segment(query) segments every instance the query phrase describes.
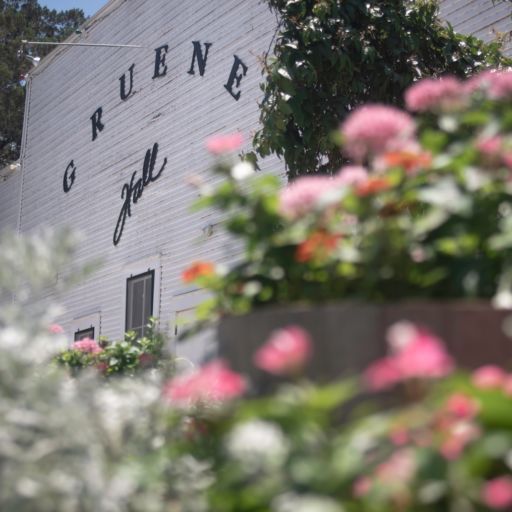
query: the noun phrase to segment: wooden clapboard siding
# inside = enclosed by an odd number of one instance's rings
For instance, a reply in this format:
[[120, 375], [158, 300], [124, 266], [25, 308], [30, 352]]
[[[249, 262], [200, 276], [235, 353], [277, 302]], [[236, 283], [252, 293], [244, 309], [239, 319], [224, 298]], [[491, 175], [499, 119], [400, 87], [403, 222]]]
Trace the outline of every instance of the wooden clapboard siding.
[[[27, 120], [21, 224], [24, 234], [44, 223], [56, 226], [70, 225], [86, 237], [79, 247], [76, 263], [81, 264], [97, 257], [103, 262], [89, 279], [60, 298], [67, 310], [61, 321], [69, 331], [73, 319], [101, 311], [101, 335], [119, 337], [124, 329], [124, 301], [126, 278], [138, 262], [156, 257], [161, 271], [158, 314], [164, 324], [171, 319], [175, 298], [188, 291], [180, 279], [181, 271], [195, 259], [229, 262], [238, 250], [217, 227], [209, 237], [202, 232], [206, 226], [219, 224], [219, 216], [212, 212], [190, 213], [190, 207], [198, 193], [184, 182], [189, 175], [198, 174], [208, 181], [216, 180], [208, 171], [214, 159], [204, 150], [204, 139], [213, 134], [241, 131], [249, 141], [252, 132], [257, 128], [261, 73], [260, 56], [269, 49], [276, 26], [275, 18], [264, 4], [250, 0], [217, 0], [186, 2], [163, 0], [132, 0], [124, 2], [114, 0], [94, 18], [90, 27], [79, 39], [92, 43], [102, 42], [145, 45], [148, 49], [67, 48], [56, 51], [33, 72], [31, 82], [30, 112]], [[161, 177], [147, 187], [127, 220], [121, 242], [115, 247], [111, 241], [122, 205], [121, 189], [135, 170], [140, 177], [145, 153], [155, 143], [159, 144], [158, 167], [166, 156], [168, 163]], [[236, 55], [249, 67], [241, 83], [242, 96], [238, 102], [224, 89]], [[193, 51], [192, 41], [212, 42], [204, 76], [189, 74]], [[120, 99], [119, 78], [134, 63], [134, 93], [126, 102]], [[153, 80], [155, 48], [168, 44], [166, 76]], [[62, 187], [63, 172], [71, 159], [75, 162], [78, 177], [70, 192], [65, 194]], [[90, 117], [98, 107], [102, 107], [105, 128], [93, 142]], [[283, 168], [281, 164], [270, 158], [264, 167]]]

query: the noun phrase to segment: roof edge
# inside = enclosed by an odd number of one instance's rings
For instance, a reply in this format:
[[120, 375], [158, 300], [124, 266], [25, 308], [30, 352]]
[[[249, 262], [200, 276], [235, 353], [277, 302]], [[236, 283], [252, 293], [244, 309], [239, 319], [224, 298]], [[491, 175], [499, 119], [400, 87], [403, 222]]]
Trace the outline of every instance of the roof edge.
[[[71, 43], [86, 42], [84, 40], [87, 35], [87, 31], [92, 28], [115, 11], [128, 0], [110, 0], [93, 15], [84, 22], [80, 27], [83, 33], [79, 34], [74, 33], [62, 42]], [[63, 53], [73, 48], [68, 46], [56, 46], [51, 52], [42, 59], [36, 67], [29, 71], [28, 75], [36, 76], [50, 65], [52, 61]]]

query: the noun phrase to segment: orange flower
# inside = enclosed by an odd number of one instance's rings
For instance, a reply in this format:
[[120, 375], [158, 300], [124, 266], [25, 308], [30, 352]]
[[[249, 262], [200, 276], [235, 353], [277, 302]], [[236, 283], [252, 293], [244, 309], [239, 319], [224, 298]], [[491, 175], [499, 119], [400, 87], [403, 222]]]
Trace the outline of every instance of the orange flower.
[[182, 275], [182, 279], [185, 283], [189, 283], [193, 282], [202, 277], [208, 277], [214, 275], [215, 271], [215, 265], [210, 262], [199, 261], [194, 263], [189, 267], [183, 271]]
[[309, 238], [304, 241], [297, 247], [296, 256], [296, 261], [303, 263], [316, 259], [324, 258], [336, 248], [337, 244], [341, 237], [340, 235], [328, 233], [323, 231], [317, 231], [309, 236]]
[[382, 156], [386, 167], [401, 167], [408, 172], [412, 172], [428, 167], [431, 163], [432, 159], [430, 154], [426, 152], [418, 152], [404, 150], [400, 151], [396, 151], [387, 153]]
[[391, 184], [388, 178], [380, 177], [369, 177], [366, 181], [358, 183], [356, 186], [356, 194], [362, 197], [374, 194], [387, 189], [391, 188]]

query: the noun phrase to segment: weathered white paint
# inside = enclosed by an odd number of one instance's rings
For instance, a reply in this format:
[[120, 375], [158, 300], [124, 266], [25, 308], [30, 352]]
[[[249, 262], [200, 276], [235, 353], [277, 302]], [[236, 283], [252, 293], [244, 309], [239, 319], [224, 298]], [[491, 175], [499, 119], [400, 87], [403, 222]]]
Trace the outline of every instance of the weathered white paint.
[[13, 170], [8, 166], [0, 170], [0, 231], [6, 230], [15, 231], [18, 227], [18, 222], [21, 187], [21, 180], [22, 176], [19, 169]]
[[[222, 263], [233, 261], [239, 250], [218, 228], [219, 216], [211, 212], [190, 212], [190, 206], [198, 194], [184, 180], [191, 175], [200, 175], [207, 181], [215, 180], [208, 171], [213, 160], [203, 147], [203, 141], [212, 134], [242, 132], [248, 140], [258, 125], [258, 101], [260, 97], [261, 55], [270, 49], [277, 22], [264, 3], [253, 0], [196, 0], [190, 3], [171, 0], [111, 0], [87, 25], [83, 34], [71, 36], [70, 41], [144, 45], [143, 49], [65, 47], [52, 52], [32, 73], [29, 81], [21, 172], [16, 172], [0, 184], [0, 226], [25, 233], [43, 224], [74, 227], [86, 236], [78, 250], [76, 264], [83, 264], [98, 257], [102, 263], [96, 273], [60, 298], [68, 310], [61, 320], [68, 333], [87, 327], [93, 317], [98, 334], [119, 338], [124, 330], [126, 279], [149, 262], [156, 267], [155, 312], [173, 334], [176, 321], [186, 317], [200, 295], [180, 281], [181, 271], [194, 260], [207, 259]], [[469, 31], [489, 40], [492, 25], [501, 30], [509, 27], [510, 4], [492, 6], [491, 0], [445, 0], [440, 11], [460, 31]], [[145, 153], [156, 141], [160, 146], [157, 169], [165, 156], [169, 162], [160, 179], [149, 185], [138, 203], [134, 204], [119, 245], [112, 245], [113, 233], [122, 204], [121, 189], [134, 170], [140, 176]], [[242, 96], [237, 103], [225, 89], [235, 54], [250, 68], [241, 83]], [[188, 74], [193, 54], [192, 40], [212, 43], [204, 76]], [[167, 56], [168, 75], [153, 80], [155, 48], [166, 44], [170, 47]], [[134, 63], [134, 94], [125, 102], [119, 98], [119, 79]], [[77, 166], [77, 179], [71, 191], [65, 195], [62, 188], [63, 173], [72, 158]], [[101, 105], [105, 130], [92, 142], [90, 117]], [[268, 158], [265, 169], [282, 170], [282, 163]], [[190, 349], [195, 355], [205, 353], [205, 346]]]
[[[73, 36], [71, 40], [96, 43], [142, 44], [146, 49], [133, 49], [66, 47], [55, 51], [36, 68], [31, 75], [29, 110], [26, 120], [20, 231], [27, 232], [43, 224], [55, 226], [69, 225], [83, 233], [86, 240], [79, 246], [76, 261], [79, 265], [97, 257], [103, 262], [95, 274], [60, 298], [68, 310], [61, 320], [69, 334], [81, 327], [80, 319], [89, 324], [91, 315], [101, 318], [101, 335], [119, 338], [124, 329], [126, 279], [149, 261], [157, 261], [154, 312], [160, 316], [164, 325], [176, 316], [177, 298], [193, 290], [181, 283], [181, 271], [194, 260], [202, 258], [226, 263], [233, 258], [235, 247], [218, 228], [219, 216], [211, 212], [190, 213], [190, 206], [198, 194], [184, 180], [194, 173], [208, 181], [215, 180], [208, 171], [213, 160], [204, 148], [204, 139], [213, 134], [241, 131], [248, 140], [257, 127], [261, 72], [260, 56], [269, 49], [276, 25], [275, 18], [264, 4], [250, 0], [197, 1], [188, 3], [164, 0], [113, 0], [93, 18], [82, 36]], [[132, 217], [128, 219], [119, 246], [112, 245], [112, 237], [122, 205], [121, 189], [134, 170], [140, 177], [145, 153], [156, 141], [159, 145], [157, 168], [166, 156], [168, 163], [161, 177], [146, 188], [138, 203], [132, 205]], [[241, 96], [238, 102], [224, 89], [234, 61], [235, 54], [250, 68], [241, 82]], [[5, 202], [22, 177], [20, 172], [0, 187], [3, 225], [15, 227], [16, 207]], [[194, 75], [188, 74], [193, 54], [192, 41], [211, 42], [205, 73], [201, 78], [196, 62]], [[166, 77], [153, 79], [155, 55], [154, 49], [166, 44], [170, 47], [166, 58], [168, 69]], [[120, 100], [119, 79], [134, 62], [134, 94], [126, 101]], [[65, 194], [62, 188], [63, 173], [72, 158], [76, 164], [77, 178], [70, 192]], [[92, 142], [90, 117], [101, 105], [105, 130]], [[212, 234], [203, 233], [208, 225], [215, 225]], [[270, 161], [265, 165], [283, 166]]]

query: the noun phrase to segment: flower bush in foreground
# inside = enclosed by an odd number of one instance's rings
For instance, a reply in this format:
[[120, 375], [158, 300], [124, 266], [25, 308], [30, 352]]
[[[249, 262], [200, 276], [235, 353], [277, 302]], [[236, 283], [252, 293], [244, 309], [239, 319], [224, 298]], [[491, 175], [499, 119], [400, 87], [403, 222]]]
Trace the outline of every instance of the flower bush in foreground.
[[406, 111], [383, 105], [366, 105], [355, 109], [340, 128], [338, 136], [343, 142], [343, 151], [353, 159], [334, 176], [309, 176], [297, 179], [284, 188], [274, 176], [256, 175], [242, 180], [233, 175], [225, 158], [214, 169], [228, 178], [214, 189], [202, 188], [198, 207], [213, 206], [226, 213], [226, 229], [245, 244], [245, 258], [227, 272], [218, 272], [214, 262], [208, 262], [208, 274], [191, 267], [185, 278], [213, 291], [212, 309], [220, 313], [242, 313], [267, 304], [354, 299], [376, 301], [390, 301], [414, 298], [456, 299], [477, 298], [494, 300], [499, 307], [512, 305], [512, 104], [512, 71], [486, 71], [464, 82], [451, 77], [422, 80], [410, 87], [405, 94]]
[[[512, 449], [512, 399], [501, 387], [479, 387], [475, 379], [489, 368], [478, 369], [471, 375], [456, 372], [455, 364], [439, 338], [418, 326], [403, 322], [393, 326], [388, 332], [389, 355], [369, 367], [361, 380], [355, 378], [323, 387], [297, 380], [297, 373], [288, 371], [299, 361], [306, 365], [310, 354], [309, 336], [300, 328], [291, 326], [275, 332], [255, 356], [255, 364], [273, 374], [287, 375], [292, 379], [270, 396], [243, 399], [239, 393], [224, 395], [224, 407], [211, 408], [204, 399], [216, 384], [204, 377], [209, 371], [207, 366], [190, 377], [172, 379], [163, 395], [183, 405], [181, 393], [173, 394], [193, 384], [190, 396], [199, 396], [180, 411], [187, 415], [183, 436], [171, 447], [174, 455], [190, 454], [209, 466], [213, 481], [206, 491], [206, 510], [240, 511], [269, 510], [372, 511], [427, 511], [456, 510], [461, 502], [468, 512], [509, 510], [512, 503], [512, 470], [510, 464]], [[392, 369], [392, 377], [385, 386], [375, 385], [375, 368], [383, 364]], [[392, 388], [395, 405], [382, 409], [382, 395], [366, 392]], [[226, 380], [230, 382], [234, 375], [230, 369]]]
[[[223, 362], [215, 360], [187, 375], [176, 376], [166, 382], [161, 372], [144, 372], [104, 380], [98, 372], [79, 372], [73, 380], [62, 367], [51, 363], [50, 348], [66, 340], [59, 330], [50, 327], [58, 311], [51, 305], [37, 317], [27, 301], [21, 308], [10, 299], [11, 293], [35, 279], [25, 276], [3, 288], [8, 301], [2, 302], [0, 332], [0, 510], [22, 512], [170, 512], [252, 512], [256, 510], [340, 512], [434, 512], [460, 509], [469, 512], [511, 510], [512, 399], [508, 385], [511, 375], [491, 367], [478, 368], [472, 375], [458, 373], [441, 340], [421, 327], [401, 322], [388, 332], [389, 354], [385, 359], [393, 370], [392, 395], [370, 393], [371, 379], [357, 377], [320, 387], [300, 379], [300, 369], [309, 363], [313, 342], [306, 331], [292, 325], [272, 334], [254, 363], [289, 380], [268, 396], [256, 396], [248, 381]], [[37, 277], [29, 288], [43, 293], [54, 280], [54, 271], [64, 263], [67, 241], [57, 238], [14, 241], [26, 256], [22, 268]], [[0, 267], [10, 277], [21, 257], [11, 258], [8, 249], [0, 252]], [[78, 343], [82, 354], [94, 355], [98, 345], [89, 341]], [[31, 249], [43, 243], [41, 251]]]

